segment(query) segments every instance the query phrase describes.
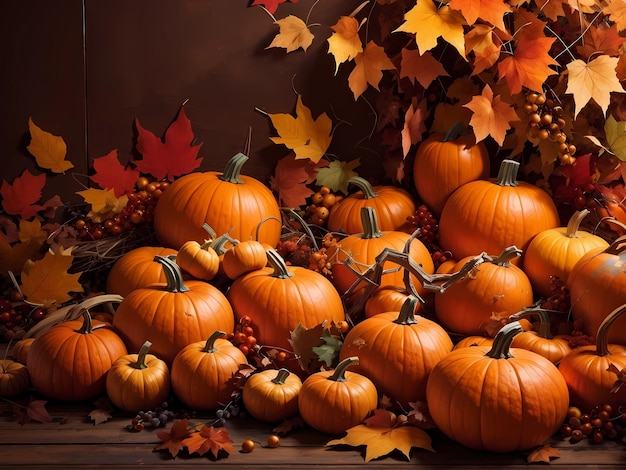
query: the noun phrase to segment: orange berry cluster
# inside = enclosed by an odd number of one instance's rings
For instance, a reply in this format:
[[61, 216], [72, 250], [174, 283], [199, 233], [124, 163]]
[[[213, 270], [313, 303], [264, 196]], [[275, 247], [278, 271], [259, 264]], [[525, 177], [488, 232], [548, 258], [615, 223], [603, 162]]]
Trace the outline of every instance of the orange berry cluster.
[[315, 225], [324, 226], [330, 213], [331, 208], [343, 200], [343, 195], [333, 193], [328, 186], [323, 186], [311, 196], [311, 203], [307, 208], [305, 217], [307, 222]]

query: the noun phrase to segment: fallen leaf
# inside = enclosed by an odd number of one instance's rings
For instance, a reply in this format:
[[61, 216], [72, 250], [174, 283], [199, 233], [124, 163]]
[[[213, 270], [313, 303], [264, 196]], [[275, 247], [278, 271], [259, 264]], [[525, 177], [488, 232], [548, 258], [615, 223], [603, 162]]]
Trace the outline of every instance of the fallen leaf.
[[46, 182], [46, 174], [34, 175], [26, 168], [22, 174], [14, 179], [12, 185], [3, 180], [0, 190], [0, 194], [2, 197], [2, 206], [7, 214], [14, 215], [18, 215], [24, 219], [30, 219], [46, 207], [34, 204], [41, 199], [42, 190]]
[[328, 167], [320, 168], [316, 179], [317, 184], [321, 186], [328, 186], [334, 192], [338, 191], [348, 195], [348, 180], [352, 177], [358, 174], [353, 170], [360, 165], [360, 159], [357, 158], [348, 162], [345, 162], [337, 160], [331, 161]]
[[52, 421], [52, 417], [49, 414], [45, 407], [47, 401], [43, 400], [31, 400], [27, 405], [26, 409], [28, 416], [31, 420], [43, 423], [50, 422]]
[[161, 440], [161, 444], [157, 445], [152, 451], [167, 450], [172, 457], [176, 457], [181, 450], [185, 447], [184, 440], [190, 437], [193, 431], [189, 427], [189, 419], [181, 419], [181, 420], [174, 422], [169, 430], [161, 431], [157, 433], [157, 437]]
[[212, 426], [203, 425], [199, 431], [193, 433], [182, 441], [183, 445], [187, 447], [189, 454], [198, 453], [196, 454], [203, 455], [209, 452], [217, 459], [220, 451], [224, 452], [228, 455], [234, 452], [233, 442], [226, 428], [222, 427], [216, 428]]
[[476, 138], [476, 142], [480, 142], [488, 136], [491, 136], [502, 147], [507, 130], [511, 127], [508, 122], [520, 120], [512, 106], [501, 100], [500, 95], [494, 97], [492, 89], [489, 85], [485, 85], [481, 95], [474, 96], [470, 102], [464, 106], [474, 111], [469, 123], [472, 127]]
[[95, 174], [89, 178], [103, 189], [113, 189], [116, 197], [120, 197], [124, 194], [133, 192], [135, 188], [136, 182], [140, 174], [139, 170], [124, 166], [119, 162], [117, 150], [113, 150], [105, 156], [94, 159], [93, 163]]
[[286, 434], [292, 430], [304, 427], [304, 422], [301, 417], [297, 416], [296, 417], [283, 420], [279, 425], [272, 429], [272, 432], [282, 435]]
[[543, 445], [533, 450], [528, 454], [527, 461], [529, 463], [537, 463], [539, 462], [550, 463], [551, 459], [558, 458], [560, 457], [560, 452], [556, 449], [548, 445]]
[[65, 159], [67, 151], [66, 145], [62, 137], [52, 135], [51, 133], [44, 131], [35, 124], [30, 117], [28, 123], [31, 140], [30, 144], [27, 146], [27, 150], [34, 156], [39, 167], [50, 170], [55, 173], [62, 173], [75, 166], [72, 162]]
[[88, 416], [94, 422], [94, 426], [105, 422], [112, 418], [112, 417], [109, 411], [102, 409], [96, 409], [92, 411], [91, 411]]
[[101, 189], [92, 188], [75, 193], [84, 198], [85, 202], [91, 205], [91, 209], [88, 214], [87, 217], [96, 222], [100, 222], [115, 215], [122, 211], [128, 202], [128, 196], [124, 194], [120, 198], [116, 197], [113, 189]]
[[626, 369], [619, 370], [612, 362], [607, 369], [608, 372], [616, 373], [617, 378], [611, 389], [611, 393], [615, 393], [619, 392], [622, 387], [626, 384]]
[[295, 15], [290, 15], [285, 18], [277, 20], [275, 24], [279, 26], [279, 32], [274, 38], [270, 44], [266, 49], [274, 47], [284, 48], [289, 53], [301, 48], [305, 51], [309, 48], [313, 41], [314, 36], [310, 31], [308, 27], [304, 21]]
[[626, 29], [626, 3], [619, 1], [614, 1], [603, 7], [603, 13], [609, 17], [610, 21], [615, 23], [617, 28], [620, 32]]
[[334, 31], [327, 40], [329, 45], [328, 53], [333, 55], [335, 62], [335, 75], [337, 72], [340, 64], [353, 59], [363, 51], [363, 45], [358, 33], [359, 31], [359, 24], [354, 17], [341, 16], [336, 24], [330, 27]]
[[592, 24], [588, 27], [582, 39], [582, 43], [576, 46], [576, 50], [581, 59], [588, 60], [599, 53], [617, 58], [620, 54], [621, 46], [626, 42], [626, 38], [621, 37], [615, 24], [609, 26], [602, 23], [599, 27]]
[[353, 92], [355, 100], [367, 89], [369, 84], [377, 90], [379, 89], [379, 84], [383, 76], [383, 70], [393, 70], [396, 68], [387, 55], [383, 47], [377, 45], [374, 41], [370, 41], [366, 46], [364, 50], [355, 57], [355, 66], [348, 78], [349, 89]]

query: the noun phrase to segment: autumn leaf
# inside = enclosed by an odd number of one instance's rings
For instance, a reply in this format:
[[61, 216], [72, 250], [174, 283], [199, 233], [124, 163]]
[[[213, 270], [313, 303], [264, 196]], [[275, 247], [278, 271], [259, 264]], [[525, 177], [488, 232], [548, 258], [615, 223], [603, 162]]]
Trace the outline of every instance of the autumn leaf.
[[478, 18], [483, 20], [498, 28], [502, 31], [507, 30], [502, 17], [511, 11], [511, 7], [502, 0], [452, 0], [448, 3], [451, 9], [460, 11], [467, 22], [472, 27]]
[[33, 242], [22, 242], [11, 244], [4, 240], [0, 240], [0, 275], [7, 276], [9, 272], [17, 273], [22, 271], [25, 264], [28, 260], [35, 260], [40, 259], [43, 255], [40, 253], [41, 249], [41, 243]]
[[326, 113], [322, 113], [314, 121], [310, 109], [303, 104], [302, 97], [298, 95], [296, 107], [296, 117], [286, 113], [274, 114], [268, 114], [273, 125], [280, 137], [272, 137], [271, 140], [277, 144], [283, 144], [294, 151], [296, 159], [309, 159], [316, 164], [322, 158], [329, 146], [332, 138], [331, 134], [332, 126], [332, 122]]
[[583, 107], [592, 99], [597, 103], [605, 114], [610, 102], [610, 96], [611, 92], [619, 92], [623, 94], [624, 90], [618, 79], [615, 71], [618, 61], [618, 57], [610, 57], [606, 55], [600, 55], [588, 63], [586, 63], [579, 59], [574, 60], [568, 63], [567, 67], [569, 75], [566, 93], [574, 94], [575, 110], [574, 119]]
[[188, 437], [183, 440], [183, 444], [187, 447], [189, 454], [198, 453], [196, 454], [203, 455], [209, 451], [216, 460], [220, 451], [230, 454], [234, 452], [233, 443], [227, 430], [223, 427], [215, 428], [212, 426], [203, 425], [199, 431], [193, 433]]
[[612, 362], [608, 367], [606, 371], [616, 374], [617, 378], [611, 389], [611, 393], [618, 393], [621, 389], [626, 383], [626, 369], [621, 370], [616, 367]]
[[494, 44], [493, 35], [493, 28], [486, 25], [476, 24], [465, 36], [466, 46], [468, 53], [472, 52], [474, 56], [472, 75], [477, 75], [493, 66], [500, 57], [501, 51], [500, 47]]
[[288, 155], [280, 159], [275, 166], [274, 175], [270, 176], [269, 183], [270, 187], [276, 194], [280, 204], [287, 207], [296, 208], [306, 204], [306, 198], [312, 196], [313, 190], [306, 185], [315, 181], [317, 167], [328, 164], [327, 160], [322, 159], [316, 164], [308, 160], [296, 159], [294, 153], [290, 152]]
[[528, 454], [527, 461], [529, 463], [537, 463], [539, 462], [550, 463], [551, 459], [558, 458], [560, 457], [560, 452], [556, 449], [548, 445], [544, 445], [538, 447], [534, 449]]
[[502, 101], [500, 95], [494, 97], [492, 89], [489, 85], [485, 85], [481, 95], [473, 97], [471, 101], [464, 106], [474, 111], [469, 123], [472, 127], [476, 137], [476, 142], [480, 142], [488, 136], [491, 136], [501, 147], [507, 131], [510, 127], [509, 122], [519, 120], [514, 108], [510, 105]]
[[359, 31], [359, 24], [355, 18], [347, 16], [341, 16], [336, 24], [330, 27], [334, 31], [327, 40], [329, 45], [328, 53], [333, 55], [336, 64], [335, 73], [336, 74], [341, 63], [354, 59], [357, 55], [363, 51], [362, 43], [358, 33]]
[[285, 18], [280, 19], [275, 22], [279, 27], [279, 32], [270, 44], [266, 49], [274, 47], [284, 48], [288, 54], [300, 48], [306, 51], [313, 42], [314, 36], [310, 31], [307, 25], [299, 18], [293, 15], [290, 15]]
[[168, 430], [158, 432], [157, 436], [162, 442], [153, 449], [153, 451], [166, 450], [169, 452], [172, 457], [176, 457], [181, 450], [185, 447], [184, 440], [190, 437], [193, 431], [189, 427], [189, 423], [188, 419], [182, 419], [173, 423], [172, 427]]
[[417, 104], [412, 104], [407, 110], [404, 121], [404, 126], [401, 133], [402, 137], [402, 142], [403, 156], [406, 157], [410, 150], [411, 146], [421, 142], [423, 135], [426, 131], [425, 121], [428, 116], [427, 104], [426, 100], [422, 100]]
[[441, 63], [434, 58], [430, 52], [426, 52], [422, 55], [417, 49], [411, 49], [403, 48], [401, 53], [400, 78], [408, 77], [412, 83], [419, 82], [422, 87], [427, 88], [431, 84], [433, 80], [439, 76], [449, 76]]
[[615, 155], [620, 161], [626, 161], [626, 121], [617, 121], [612, 114], [609, 114], [605, 122], [604, 128], [606, 137], [606, 141], [609, 151]]
[[438, 38], [442, 38], [457, 50], [461, 57], [466, 58], [464, 32], [463, 26], [467, 23], [459, 11], [451, 9], [448, 5], [443, 5], [439, 8], [436, 3], [432, 1], [418, 1], [414, 7], [405, 13], [404, 18], [404, 23], [397, 28], [394, 32], [405, 32], [415, 34], [415, 40], [421, 54], [432, 49], [437, 46]]
[[52, 418], [45, 407], [47, 401], [43, 400], [30, 400], [26, 408], [26, 412], [30, 420], [36, 421], [42, 423], [51, 422]]
[[324, 330], [321, 336], [323, 343], [322, 345], [312, 347], [312, 351], [318, 356], [318, 360], [325, 363], [327, 367], [331, 367], [335, 358], [338, 357], [343, 343], [339, 338], [332, 336], [330, 330]]
[[334, 192], [338, 191], [348, 195], [348, 180], [354, 176], [358, 176], [354, 169], [360, 165], [360, 160], [359, 158], [347, 162], [336, 160], [332, 161], [327, 167], [319, 168], [316, 179], [316, 183], [321, 186], [328, 186]]
[[626, 3], [622, 1], [612, 1], [607, 5], [603, 7], [603, 13], [608, 16], [609, 20], [615, 23], [617, 28], [620, 32], [626, 29]]
[[277, 426], [272, 429], [272, 432], [282, 435], [286, 434], [295, 429], [304, 427], [304, 422], [301, 417], [297, 416], [296, 417], [290, 418], [284, 420]]
[[34, 204], [41, 199], [42, 190], [46, 181], [46, 174], [34, 175], [26, 168], [22, 174], [14, 179], [12, 185], [3, 180], [0, 190], [0, 194], [2, 197], [2, 206], [7, 214], [20, 216], [24, 219], [29, 219], [45, 208], [44, 206]]
[[34, 156], [39, 167], [50, 170], [55, 173], [62, 173], [69, 169], [74, 167], [72, 162], [65, 159], [67, 151], [66, 145], [62, 137], [53, 135], [43, 130], [36, 125], [30, 117], [28, 122], [31, 141], [26, 149]]
[[[254, 0], [249, 6], [263, 6], [269, 13], [274, 14], [280, 4], [288, 2], [286, 0]], [[297, 0], [289, 0], [293, 3], [297, 3]]]
[[616, 25], [597, 27], [592, 24], [586, 31], [583, 37], [583, 43], [576, 46], [576, 50], [581, 59], [587, 60], [599, 53], [614, 57], [619, 57], [622, 44], [626, 42], [626, 38], [620, 37]]
[[348, 78], [349, 87], [353, 93], [355, 100], [366, 90], [369, 84], [377, 90], [379, 89], [379, 84], [383, 76], [383, 70], [394, 70], [395, 67], [387, 55], [383, 47], [377, 45], [374, 41], [370, 41], [366, 46], [364, 50], [355, 57], [355, 66]]
[[165, 133], [164, 139], [157, 138], [154, 134], [141, 126], [138, 119], [135, 119], [138, 135], [136, 148], [138, 152], [142, 154], [142, 159], [135, 162], [137, 169], [142, 173], [151, 175], [158, 180], [166, 178], [170, 181], [174, 181], [175, 177], [187, 174], [199, 168], [203, 158], [198, 156], [202, 143], [193, 145], [194, 137], [190, 121], [186, 116], [184, 106], [181, 106], [177, 117], [169, 126]]
[[318, 356], [314, 353], [313, 348], [323, 344], [322, 335], [325, 328], [324, 322], [311, 328], [306, 328], [299, 321], [298, 324], [290, 333], [290, 337], [289, 341], [303, 371], [309, 371], [311, 367], [316, 365]]
[[92, 410], [89, 414], [89, 418], [94, 422], [94, 425], [98, 425], [103, 423], [111, 419], [112, 417], [109, 410], [99, 409]]
[[73, 256], [66, 256], [59, 252], [53, 254], [48, 251], [42, 259], [31, 263], [26, 263], [21, 274], [21, 289], [26, 298], [30, 303], [39, 304], [46, 306], [59, 305], [64, 303], [71, 299], [70, 292], [83, 292], [83, 288], [78, 281], [78, 279], [82, 273], [78, 273], [72, 274], [68, 273], [74, 258]]
[[23, 243], [33, 243], [41, 245], [48, 237], [48, 233], [41, 228], [41, 220], [35, 217], [32, 221], [28, 221], [20, 218], [19, 227], [19, 240]]
[[91, 188], [89, 189], [77, 192], [77, 194], [83, 197], [86, 203], [91, 204], [91, 209], [88, 214], [87, 217], [96, 222], [100, 222], [122, 211], [128, 202], [128, 196], [124, 194], [120, 198], [116, 197], [113, 189], [99, 189]]
[[89, 178], [103, 189], [113, 189], [116, 197], [120, 197], [124, 194], [133, 192], [137, 180], [140, 175], [140, 171], [129, 167], [125, 167], [119, 162], [117, 150], [113, 150], [105, 156], [94, 159], [93, 163], [95, 174]]

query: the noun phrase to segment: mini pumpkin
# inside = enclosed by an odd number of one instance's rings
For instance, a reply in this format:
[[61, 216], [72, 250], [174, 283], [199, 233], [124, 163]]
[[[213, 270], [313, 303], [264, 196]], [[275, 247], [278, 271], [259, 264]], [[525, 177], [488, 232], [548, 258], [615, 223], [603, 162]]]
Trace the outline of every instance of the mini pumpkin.
[[180, 268], [198, 279], [209, 281], [213, 279], [218, 273], [220, 266], [220, 260], [219, 256], [212, 246], [212, 244], [216, 236], [214, 230], [207, 224], [203, 224], [203, 228], [207, 231], [209, 238], [202, 243], [200, 243], [195, 240], [190, 240], [184, 243], [179, 249], [176, 257], [176, 261]]
[[21, 363], [8, 359], [0, 359], [0, 397], [11, 398], [20, 395], [28, 390], [30, 383], [30, 379], [27, 367]]
[[253, 417], [263, 422], [277, 422], [298, 415], [298, 397], [303, 383], [297, 375], [290, 373], [285, 367], [278, 370], [268, 369], [252, 374], [246, 381], [241, 394], [246, 411]]
[[251, 240], [240, 241], [230, 238], [232, 246], [223, 253], [222, 266], [224, 272], [229, 279], [233, 280], [246, 273], [264, 268], [267, 264], [268, 260], [265, 245], [255, 240]]

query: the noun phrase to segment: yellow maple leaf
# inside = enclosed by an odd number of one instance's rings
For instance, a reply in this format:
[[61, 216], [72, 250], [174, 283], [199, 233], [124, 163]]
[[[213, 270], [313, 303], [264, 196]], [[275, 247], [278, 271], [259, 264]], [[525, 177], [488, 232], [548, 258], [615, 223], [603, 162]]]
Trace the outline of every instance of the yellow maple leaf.
[[287, 53], [292, 52], [301, 47], [305, 52], [313, 42], [314, 36], [310, 31], [307, 25], [299, 18], [293, 15], [290, 15], [275, 22], [279, 27], [279, 32], [274, 38], [270, 45], [265, 49], [276, 47], [285, 48]]
[[606, 139], [609, 151], [615, 155], [620, 161], [626, 161], [626, 121], [617, 121], [612, 114], [609, 114], [605, 122], [604, 130], [605, 130]]
[[274, 143], [283, 144], [294, 151], [296, 159], [303, 159], [307, 158], [316, 163], [322, 158], [329, 146], [332, 138], [331, 132], [332, 128], [332, 122], [326, 113], [322, 113], [314, 121], [310, 109], [305, 106], [302, 101], [302, 97], [298, 95], [295, 118], [289, 114], [284, 113], [274, 114], [268, 114], [272, 123], [280, 137], [272, 137], [271, 139]]
[[12, 245], [0, 238], [0, 276], [8, 276], [9, 272], [17, 273], [21, 272], [27, 260], [39, 259], [42, 256], [40, 252], [41, 244], [35, 241], [21, 242]]
[[499, 94], [494, 97], [492, 89], [489, 85], [485, 85], [481, 95], [474, 96], [470, 102], [464, 106], [472, 110], [473, 114], [470, 123], [474, 131], [478, 143], [490, 135], [501, 147], [507, 131], [510, 127], [509, 122], [520, 120], [512, 106], [502, 101]]
[[503, 31], [507, 31], [504, 22], [503, 17], [511, 11], [511, 7], [502, 0], [482, 0], [478, 1], [470, 0], [452, 0], [448, 3], [452, 9], [461, 11], [469, 25], [474, 25], [478, 18], [484, 20]]
[[587, 63], [579, 59], [570, 62], [567, 66], [569, 76], [566, 92], [574, 95], [575, 109], [575, 118], [583, 107], [592, 99], [598, 104], [605, 114], [610, 102], [610, 92], [617, 92], [623, 93], [625, 91], [617, 78], [616, 69], [618, 62], [618, 58], [602, 54], [598, 56], [594, 59]]
[[342, 16], [335, 25], [330, 28], [335, 32], [327, 39], [329, 46], [328, 53], [333, 55], [336, 63], [335, 74], [336, 74], [341, 63], [354, 59], [363, 49], [362, 43], [358, 34], [359, 30], [359, 24], [355, 18], [346, 16]]
[[377, 45], [374, 41], [370, 41], [366, 46], [364, 50], [355, 57], [355, 67], [350, 74], [348, 78], [349, 86], [353, 93], [355, 100], [367, 89], [368, 84], [372, 86], [377, 90], [383, 75], [383, 70], [393, 70], [395, 67], [387, 55], [383, 47]]
[[49, 252], [42, 259], [34, 262], [26, 263], [21, 274], [21, 289], [28, 302], [42, 305], [46, 307], [63, 304], [72, 298], [70, 292], [83, 292], [83, 288], [77, 280], [82, 273], [68, 273], [73, 261], [74, 256], [66, 256], [59, 252], [53, 254]]
[[71, 161], [66, 160], [67, 147], [62, 137], [53, 135], [43, 130], [36, 125], [30, 117], [28, 122], [31, 141], [27, 148], [30, 153], [34, 156], [39, 167], [50, 170], [56, 173], [62, 173], [74, 166]]
[[622, 1], [613, 1], [603, 8], [603, 13], [608, 16], [609, 19], [616, 24], [618, 31], [626, 30], [626, 2]]
[[419, 51], [423, 53], [437, 46], [438, 37], [440, 37], [453, 46], [464, 59], [466, 57], [465, 50], [465, 43], [463, 26], [467, 23], [460, 11], [452, 10], [449, 6], [445, 5], [438, 8], [436, 3], [432, 1], [418, 1], [416, 5], [404, 15], [404, 23], [397, 28], [394, 32], [405, 32], [415, 34], [415, 38]]
[[36, 216], [32, 221], [28, 221], [20, 218], [19, 227], [19, 237], [21, 242], [25, 243], [34, 242], [40, 244], [47, 239], [48, 235], [45, 231], [41, 229], [41, 222]]
[[100, 222], [117, 214], [128, 204], [128, 198], [125, 194], [118, 198], [116, 197], [113, 189], [101, 189], [89, 188], [91, 189], [76, 192], [76, 194], [82, 196], [87, 203], [91, 205], [91, 209], [87, 216], [89, 218], [96, 222]]

